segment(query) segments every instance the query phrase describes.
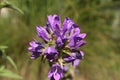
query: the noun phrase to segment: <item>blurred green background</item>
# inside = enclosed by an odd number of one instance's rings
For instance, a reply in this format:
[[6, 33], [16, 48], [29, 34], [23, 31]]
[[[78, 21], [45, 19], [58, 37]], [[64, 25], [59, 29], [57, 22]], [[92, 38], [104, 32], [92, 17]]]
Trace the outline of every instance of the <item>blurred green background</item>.
[[[15, 62], [18, 68], [18, 71], [14, 70], [12, 66], [10, 65], [5, 61], [0, 58], [0, 65], [2, 64], [6, 65], [8, 69], [12, 70], [23, 77], [24, 78], [20, 80], [46, 80], [47, 76], [47, 73], [49, 69], [48, 65], [49, 64], [40, 62], [40, 58], [39, 58], [35, 60], [31, 60], [29, 59], [30, 53], [28, 53], [27, 49], [29, 45], [29, 42], [34, 39], [38, 39], [37, 37], [35, 28], [38, 25], [44, 26], [46, 24], [47, 16], [47, 15], [54, 14], [59, 14], [61, 17], [62, 21], [63, 21], [65, 17], [69, 17], [73, 19], [75, 23], [79, 25], [81, 29], [81, 32], [86, 32], [87, 36], [85, 40], [87, 41], [87, 45], [83, 46], [81, 49], [85, 52], [85, 56], [78, 67], [79, 72], [75, 75], [78, 79], [79, 80], [120, 80], [120, 0], [0, 0], [0, 4], [4, 1], [8, 1], [11, 5], [17, 8], [18, 10], [10, 8], [9, 7], [9, 6], [0, 9], [0, 45], [4, 45], [9, 47], [6, 50], [7, 55], [9, 55]], [[4, 77], [0, 77], [0, 80], [19, 80], [17, 79], [12, 79]]]

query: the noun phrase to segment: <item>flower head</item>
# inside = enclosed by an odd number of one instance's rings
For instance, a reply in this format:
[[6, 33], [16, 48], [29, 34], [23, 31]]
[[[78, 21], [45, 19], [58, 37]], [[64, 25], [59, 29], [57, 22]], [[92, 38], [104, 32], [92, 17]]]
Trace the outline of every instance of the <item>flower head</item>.
[[31, 59], [35, 59], [39, 57], [40, 57], [41, 54], [43, 59], [44, 58], [45, 62], [47, 58], [47, 60], [50, 64], [51, 69], [50, 70], [47, 76], [53, 80], [59, 80], [64, 77], [64, 73], [65, 73], [69, 70], [69, 66], [65, 65], [68, 64], [69, 64], [76, 67], [83, 58], [84, 54], [83, 52], [79, 50], [81, 46], [85, 45], [87, 43], [84, 40], [85, 36], [86, 38], [86, 33], [81, 33], [80, 31], [80, 27], [76, 24], [75, 24], [73, 20], [69, 18], [65, 18], [63, 24], [61, 23], [60, 16], [55, 14], [56, 15], [49, 15], [47, 18], [47, 22], [45, 26], [44, 27], [38, 26], [37, 25], [36, 30], [38, 37], [42, 39], [43, 41], [44, 42], [34, 41], [30, 42], [30, 47], [27, 49], [32, 52], [31, 57], [30, 55]]

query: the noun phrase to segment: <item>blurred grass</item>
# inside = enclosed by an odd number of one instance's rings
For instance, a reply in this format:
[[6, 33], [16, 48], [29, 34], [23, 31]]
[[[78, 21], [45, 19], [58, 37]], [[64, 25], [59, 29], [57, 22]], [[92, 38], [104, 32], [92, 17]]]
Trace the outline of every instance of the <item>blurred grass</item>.
[[84, 59], [79, 66], [79, 70], [80, 74], [78, 74], [78, 80], [82, 79], [85, 80], [120, 80], [120, 65], [119, 61], [120, 57], [120, 34], [120, 28], [119, 30], [120, 24], [120, 1], [116, 0], [75, 0], [77, 1], [69, 0], [18, 0], [7, 0], [12, 4], [13, 4], [19, 8], [24, 12], [24, 16], [14, 10], [6, 8], [3, 11], [1, 8], [0, 25], [0, 45], [6, 45], [8, 46], [7, 54], [12, 57], [15, 61], [16, 62], [21, 75], [23, 75], [24, 79], [25, 80], [36, 80], [45, 79], [47, 75], [47, 72], [49, 68], [45, 62], [45, 64], [40, 62], [40, 59], [34, 60], [30, 60], [29, 57], [30, 53], [28, 53], [27, 49], [29, 45], [29, 41], [33, 40], [33, 38], [37, 38], [35, 30], [35, 26], [38, 25], [45, 25], [47, 17], [45, 16], [52, 14], [58, 14], [61, 16], [62, 22], [65, 17], [69, 17], [73, 19], [81, 28], [81, 32], [85, 32], [87, 33], [86, 42], [87, 40], [87, 45], [81, 48], [83, 49], [85, 53], [85, 57]]

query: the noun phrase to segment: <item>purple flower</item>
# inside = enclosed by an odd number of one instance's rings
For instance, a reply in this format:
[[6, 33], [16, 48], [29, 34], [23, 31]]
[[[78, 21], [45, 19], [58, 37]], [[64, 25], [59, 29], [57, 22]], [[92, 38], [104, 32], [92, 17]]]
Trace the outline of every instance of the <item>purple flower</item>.
[[69, 34], [72, 28], [73, 28], [74, 22], [74, 21], [69, 18], [65, 18], [65, 21], [64, 19], [62, 30], [64, 35], [68, 30], [68, 32]]
[[69, 18], [65, 18], [62, 29], [62, 34], [61, 32], [62, 36], [62, 39], [68, 39], [69, 40], [71, 36], [75, 35], [76, 33], [77, 35], [80, 34], [80, 30], [78, 26], [74, 23], [74, 21]]
[[60, 17], [57, 15], [52, 15], [54, 16], [50, 15], [48, 17], [48, 22], [53, 30], [55, 31], [56, 30], [56, 26], [54, 25], [56, 25], [60, 26], [61, 20], [60, 22]]
[[64, 75], [63, 70], [59, 64], [53, 64], [48, 74], [48, 77], [51, 78], [53, 79], [51, 80], [55, 79], [53, 80], [59, 80], [64, 77]]
[[52, 46], [49, 47], [48, 46], [44, 53], [45, 54], [47, 59], [51, 62], [56, 59], [58, 58], [58, 53], [56, 49]]
[[56, 43], [57, 47], [59, 47], [63, 45], [64, 44], [62, 39], [60, 38], [62, 37], [57, 37]]
[[68, 45], [71, 49], [78, 49], [79, 47], [84, 45], [85, 44], [87, 43], [82, 39], [85, 38], [86, 34], [84, 33], [80, 34], [76, 34], [74, 33], [70, 38]]
[[69, 66], [66, 66], [66, 64], [63, 68], [63, 72], [66, 73], [68, 70]]
[[47, 30], [45, 28], [37, 26], [36, 28], [38, 36], [44, 40], [47, 41], [49, 41], [50, 37], [48, 34]]
[[60, 22], [61, 24], [60, 17], [57, 15], [52, 15], [54, 16], [50, 15], [49, 14], [48, 19], [47, 25], [49, 25], [48, 28], [50, 26], [54, 33], [58, 36], [60, 36], [60, 30], [61, 32], [60, 27]]
[[50, 34], [53, 34], [54, 33], [53, 30], [52, 30], [50, 25], [49, 22], [47, 22], [45, 27], [46, 31]]
[[62, 78], [67, 78], [65, 77], [64, 77], [64, 73], [66, 73], [71, 66], [72, 66], [76, 67], [83, 58], [84, 54], [83, 52], [78, 50], [82, 45], [86, 44], [87, 43], [83, 40], [86, 36], [86, 33], [81, 33], [80, 30], [79, 26], [75, 24], [73, 20], [69, 18], [65, 18], [63, 24], [61, 24], [60, 16], [56, 15], [51, 15], [47, 16], [47, 22], [45, 26], [44, 27], [38, 26], [36, 28], [37, 33], [38, 37], [43, 39], [44, 40], [43, 43], [36, 41], [34, 41], [30, 42], [30, 47], [28, 49], [31, 53], [32, 51], [31, 59], [35, 59], [41, 55], [42, 55], [42, 58], [41, 58], [44, 62], [47, 59], [51, 68], [48, 74], [48, 77], [52, 79], [50, 80], [60, 80]]
[[37, 52], [33, 52], [30, 57], [31, 59], [35, 59], [39, 57], [41, 53]]
[[85, 54], [81, 51], [74, 51], [76, 52], [72, 52], [69, 56], [68, 54], [64, 56], [63, 57], [64, 61], [68, 63], [71, 63], [71, 61], [73, 65], [76, 66], [79, 64], [80, 60], [82, 60], [84, 55]]
[[44, 45], [42, 44], [44, 43], [32, 41], [28, 44], [30, 44], [30, 47], [28, 49], [31, 53], [32, 51], [32, 54], [30, 58], [33, 59], [37, 59], [35, 58], [39, 57], [42, 52], [42, 49]]

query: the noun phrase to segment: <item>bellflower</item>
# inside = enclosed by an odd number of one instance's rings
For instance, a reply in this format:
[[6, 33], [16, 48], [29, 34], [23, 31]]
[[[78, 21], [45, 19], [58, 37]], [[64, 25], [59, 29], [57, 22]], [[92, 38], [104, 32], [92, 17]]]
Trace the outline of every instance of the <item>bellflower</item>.
[[62, 37], [57, 37], [56, 44], [58, 47], [62, 46], [64, 44], [62, 39], [60, 38]]
[[65, 55], [63, 58], [65, 62], [70, 63], [71, 63], [75, 66], [77, 66], [79, 64], [80, 60], [82, 60], [84, 55], [83, 51], [76, 51], [74, 52], [73, 52], [69, 55]]
[[31, 59], [35, 59], [35, 58], [39, 57], [42, 52], [42, 51], [44, 44], [36, 41], [37, 42], [34, 41], [32, 41], [28, 44], [30, 44], [30, 47], [28, 49], [31, 53], [32, 51]]
[[53, 64], [48, 74], [48, 77], [51, 78], [56, 79], [54, 80], [59, 80], [64, 77], [64, 75], [62, 67], [58, 64]]
[[54, 16], [50, 15], [48, 17], [48, 24], [49, 24], [51, 28], [57, 36], [60, 36], [60, 22], [61, 24], [60, 17], [57, 15], [52, 15]]
[[47, 48], [44, 53], [45, 54], [47, 59], [52, 62], [53, 60], [58, 58], [58, 53], [56, 49], [52, 46], [51, 47], [47, 47]]
[[42, 27], [37, 26], [36, 28], [38, 36], [43, 39], [43, 40], [48, 41], [50, 38], [46, 29]]
[[82, 34], [76, 34], [71, 36], [70, 39], [68, 46], [73, 49], [77, 49], [81, 46], [87, 43], [82, 39], [87, 35], [84, 33]]
[[63, 74], [67, 74], [65, 73], [69, 72], [69, 66], [66, 65], [72, 64], [76, 69], [76, 65], [77, 67], [79, 63], [83, 58], [84, 54], [79, 48], [87, 43], [84, 41], [85, 36], [86, 38], [86, 33], [81, 33], [80, 31], [80, 27], [76, 24], [75, 23], [72, 19], [68, 18], [68, 17], [64, 19], [63, 24], [61, 23], [60, 16], [55, 14], [56, 15], [51, 15], [47, 16], [47, 22], [45, 26], [44, 27], [38, 26], [37, 25], [36, 30], [38, 37], [42, 39], [44, 41], [32, 41], [29, 43], [30, 45], [29, 49], [28, 47], [29, 52], [33, 52], [32, 53], [30, 57], [31, 59], [35, 59], [42, 56], [42, 61], [48, 61], [50, 65], [50, 70], [48, 74], [48, 77], [52, 80], [61, 80], [63, 78], [65, 79], [66, 76]]
[[74, 21], [69, 18], [65, 18], [64, 22], [63, 23], [63, 28], [62, 26], [63, 33], [64, 35], [67, 31], [69, 34], [72, 28], [73, 28], [74, 22]]

